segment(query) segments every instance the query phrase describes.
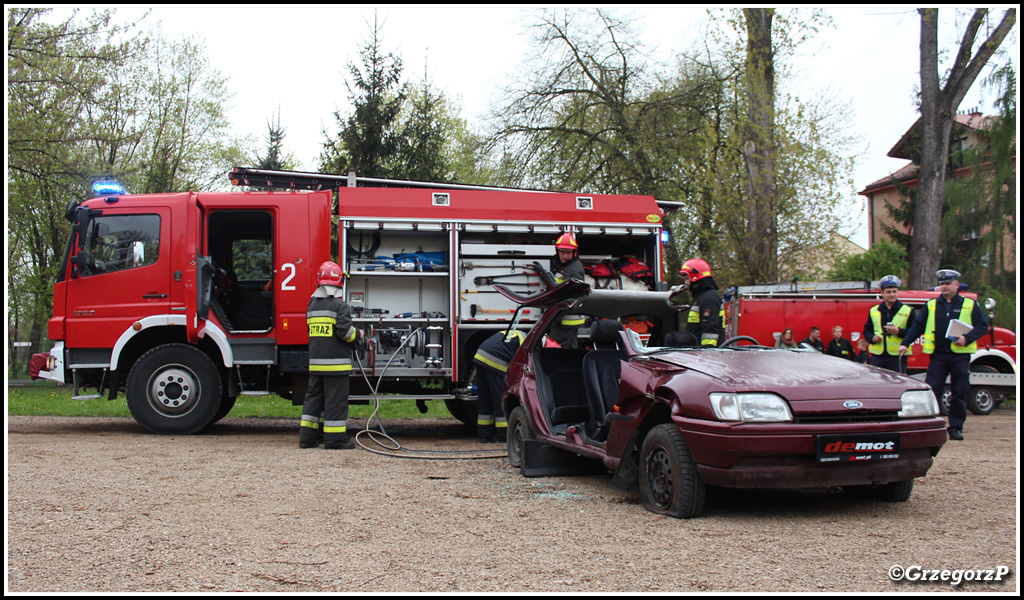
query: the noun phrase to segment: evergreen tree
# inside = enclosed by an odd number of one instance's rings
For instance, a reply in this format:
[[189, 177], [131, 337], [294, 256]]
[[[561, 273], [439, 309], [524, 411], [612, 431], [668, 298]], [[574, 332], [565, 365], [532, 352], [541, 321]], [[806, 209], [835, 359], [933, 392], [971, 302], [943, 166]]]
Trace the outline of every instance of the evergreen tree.
[[320, 159], [320, 172], [343, 174], [354, 169], [360, 176], [375, 177], [391, 177], [395, 169], [400, 148], [400, 141], [397, 129], [398, 121], [406, 95], [405, 86], [401, 82], [403, 67], [401, 58], [392, 53], [384, 53], [382, 47], [381, 26], [375, 15], [374, 23], [369, 37], [360, 50], [362, 68], [354, 64], [348, 65], [352, 83], [347, 83], [353, 108], [352, 113], [345, 117], [339, 110], [333, 113], [340, 130], [337, 135], [326, 140]]
[[261, 156], [257, 154], [257, 164], [259, 169], [278, 170], [285, 169], [286, 166], [283, 154], [283, 140], [285, 136], [285, 131], [280, 122], [280, 107], [274, 122], [268, 120], [267, 124], [268, 132], [266, 137], [267, 145], [266, 155]]

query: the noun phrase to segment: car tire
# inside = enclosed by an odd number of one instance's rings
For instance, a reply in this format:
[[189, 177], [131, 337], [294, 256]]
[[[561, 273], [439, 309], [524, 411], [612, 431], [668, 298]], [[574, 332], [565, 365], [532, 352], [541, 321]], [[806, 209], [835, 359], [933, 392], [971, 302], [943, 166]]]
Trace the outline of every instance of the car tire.
[[526, 440], [533, 440], [536, 436], [530, 424], [527, 419], [525, 409], [521, 406], [517, 406], [512, 411], [507, 420], [507, 448], [510, 466], [514, 468], [520, 468], [522, 464], [523, 450], [523, 442]]
[[879, 500], [887, 502], [906, 502], [910, 497], [913, 489], [914, 479], [909, 480], [894, 482], [879, 486], [875, 491], [875, 495]]
[[681, 434], [674, 424], [661, 424], [652, 428], [645, 438], [641, 448], [639, 481], [643, 506], [649, 511], [678, 518], [693, 518], [703, 513], [706, 494], [706, 488], [697, 471], [697, 467]]
[[182, 344], [167, 344], [148, 351], [132, 366], [126, 384], [127, 403], [131, 413], [138, 423], [153, 433], [182, 435], [195, 433], [211, 423], [222, 405], [222, 384], [218, 368], [208, 356], [196, 348]]

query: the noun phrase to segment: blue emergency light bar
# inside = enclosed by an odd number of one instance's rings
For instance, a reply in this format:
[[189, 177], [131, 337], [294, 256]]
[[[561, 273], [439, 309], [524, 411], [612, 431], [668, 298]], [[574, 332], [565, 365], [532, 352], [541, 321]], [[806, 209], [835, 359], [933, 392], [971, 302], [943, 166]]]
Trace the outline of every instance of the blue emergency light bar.
[[125, 195], [127, 192], [118, 182], [109, 180], [101, 180], [93, 183], [92, 188], [93, 193], [98, 196], [121, 195]]

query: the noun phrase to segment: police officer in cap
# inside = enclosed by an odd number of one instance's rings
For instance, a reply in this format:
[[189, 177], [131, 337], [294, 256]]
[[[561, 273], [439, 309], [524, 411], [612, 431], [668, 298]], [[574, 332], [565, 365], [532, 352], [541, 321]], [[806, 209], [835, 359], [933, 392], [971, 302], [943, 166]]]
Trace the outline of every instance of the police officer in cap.
[[[948, 268], [936, 272], [939, 283], [940, 296], [927, 302], [924, 309], [920, 310], [898, 350], [900, 357], [904, 355], [912, 342], [922, 335], [923, 351], [930, 356], [926, 377], [926, 382], [932, 389], [937, 399], [941, 399], [946, 377], [950, 377], [950, 395], [948, 434], [951, 440], [964, 440], [963, 427], [966, 417], [966, 395], [970, 385], [970, 355], [977, 350], [977, 341], [988, 331], [988, 324], [978, 303], [959, 294], [959, 272]], [[950, 332], [949, 325], [955, 319], [970, 328], [966, 333]]]
[[907, 328], [913, 320], [912, 309], [899, 300], [899, 289], [903, 283], [896, 275], [888, 275], [879, 280], [884, 301], [871, 308], [863, 330], [863, 339], [869, 343], [870, 365], [906, 374], [906, 358], [900, 356], [899, 347], [907, 332]]

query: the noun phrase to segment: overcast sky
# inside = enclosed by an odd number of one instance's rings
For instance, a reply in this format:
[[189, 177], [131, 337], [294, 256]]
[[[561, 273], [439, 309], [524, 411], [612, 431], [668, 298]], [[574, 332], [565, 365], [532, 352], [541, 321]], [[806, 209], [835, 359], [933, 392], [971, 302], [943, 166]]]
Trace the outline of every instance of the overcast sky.
[[[324, 139], [322, 129], [336, 130], [331, 113], [337, 109], [348, 112], [348, 94], [344, 83], [349, 62], [359, 63], [359, 47], [375, 17], [373, 5], [245, 5], [230, 6], [154, 6], [147, 22], [160, 25], [167, 39], [193, 35], [204, 40], [212, 65], [228, 78], [234, 97], [230, 114], [238, 135], [252, 135], [263, 148], [268, 119], [280, 109], [286, 150], [293, 153], [305, 169], [313, 171]], [[862, 208], [865, 200], [854, 192], [907, 164], [884, 156], [917, 117], [914, 95], [919, 79], [919, 20], [915, 9], [889, 6], [830, 8], [835, 26], [807, 45], [794, 61], [802, 76], [803, 95], [831, 88], [839, 102], [851, 102], [850, 121], [862, 139], [856, 154], [855, 187], [849, 201]], [[466, 119], [478, 125], [489, 106], [501, 100], [499, 92], [528, 51], [530, 37], [524, 25], [527, 13], [515, 6], [418, 5], [379, 7], [378, 16], [383, 22], [383, 49], [402, 55], [406, 80], [421, 82], [425, 71], [435, 87], [461, 101]], [[654, 56], [665, 63], [700, 40], [706, 11], [691, 7], [634, 5], [620, 10], [635, 17], [647, 43], [656, 49]], [[976, 85], [961, 104], [961, 110], [977, 107], [991, 115], [995, 92]], [[952, 9], [941, 12], [945, 35], [940, 34], [940, 44], [954, 45]], [[853, 241], [867, 247], [867, 212], [862, 212]], [[137, 15], [140, 8], [120, 8], [119, 20]], [[997, 23], [1002, 10], [993, 15]]]

